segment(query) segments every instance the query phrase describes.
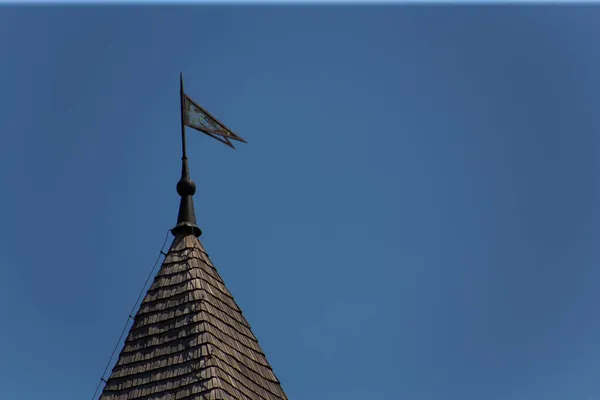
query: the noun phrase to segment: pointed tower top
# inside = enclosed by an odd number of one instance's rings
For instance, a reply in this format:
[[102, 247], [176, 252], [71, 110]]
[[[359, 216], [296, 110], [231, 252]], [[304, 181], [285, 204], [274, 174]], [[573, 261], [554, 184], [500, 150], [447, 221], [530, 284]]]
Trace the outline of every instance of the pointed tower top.
[[[118, 359], [106, 382], [99, 400], [288, 400], [251, 328], [198, 238], [201, 232], [196, 223], [193, 200], [196, 187], [190, 178], [185, 145], [185, 124], [201, 131], [230, 145], [228, 139], [242, 141], [240, 137], [234, 134], [185, 96], [181, 77], [182, 121], [182, 174], [176, 189], [181, 198], [177, 224], [171, 231], [175, 237], [161, 267], [141, 303]], [[198, 118], [190, 123], [189, 116], [194, 109]]]
[[175, 238], [158, 273], [140, 306], [120, 354], [99, 400], [288, 400], [281, 385], [241, 310], [199, 240], [190, 235]]

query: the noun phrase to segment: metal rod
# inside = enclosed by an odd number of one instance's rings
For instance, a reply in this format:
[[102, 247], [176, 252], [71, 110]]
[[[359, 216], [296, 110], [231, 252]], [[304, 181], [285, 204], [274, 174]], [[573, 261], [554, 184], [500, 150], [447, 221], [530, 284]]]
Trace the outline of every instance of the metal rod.
[[186, 147], [185, 124], [185, 112], [184, 101], [185, 103], [183, 84], [183, 77], [181, 72], [180, 75], [180, 93], [181, 115], [181, 119], [182, 141], [182, 158], [183, 160], [187, 159], [186, 151]]

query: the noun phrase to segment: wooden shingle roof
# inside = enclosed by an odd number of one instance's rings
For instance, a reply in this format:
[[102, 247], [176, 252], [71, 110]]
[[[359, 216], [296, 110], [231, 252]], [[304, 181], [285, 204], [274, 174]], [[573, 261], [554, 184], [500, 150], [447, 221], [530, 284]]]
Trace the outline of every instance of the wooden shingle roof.
[[208, 256], [198, 238], [192, 234], [187, 235], [177, 234], [160, 269], [140, 306], [123, 348], [102, 393], [100, 400], [197, 400], [204, 399], [279, 400], [287, 398], [263, 353], [249, 325]]

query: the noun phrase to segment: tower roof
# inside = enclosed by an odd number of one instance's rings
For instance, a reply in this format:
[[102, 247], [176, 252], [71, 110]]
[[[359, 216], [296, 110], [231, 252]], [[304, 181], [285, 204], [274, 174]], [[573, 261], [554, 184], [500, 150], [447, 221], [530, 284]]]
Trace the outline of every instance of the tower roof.
[[185, 126], [190, 126], [232, 147], [229, 139], [245, 142], [187, 96], [183, 90], [183, 77], [180, 81], [182, 143], [182, 171], [177, 191], [181, 198], [177, 223], [171, 231], [175, 237], [161, 267], [140, 306], [123, 348], [101, 395], [99, 400], [218, 400], [288, 400], [247, 322], [197, 237], [202, 233], [196, 223], [193, 196], [197, 188], [190, 177], [186, 153]]
[[190, 233], [176, 236], [154, 281], [141, 304], [118, 360], [99, 400], [128, 400], [139, 399], [150, 400], [211, 399], [268, 400], [287, 399], [249, 325], [200, 242], [190, 228]]

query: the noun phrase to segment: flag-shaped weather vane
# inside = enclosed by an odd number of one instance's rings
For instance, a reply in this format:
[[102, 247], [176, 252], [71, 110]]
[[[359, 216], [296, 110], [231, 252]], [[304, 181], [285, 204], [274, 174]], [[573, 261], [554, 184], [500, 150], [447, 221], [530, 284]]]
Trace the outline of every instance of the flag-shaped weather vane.
[[183, 86], [183, 77], [180, 73], [181, 128], [182, 138], [182, 171], [181, 178], [177, 185], [177, 192], [181, 196], [181, 200], [177, 224], [171, 231], [175, 235], [192, 231], [197, 236], [201, 236], [201, 230], [196, 224], [196, 220], [192, 197], [196, 191], [196, 187], [190, 177], [187, 159], [185, 127], [187, 126], [197, 130], [223, 143], [232, 148], [235, 148], [229, 140], [233, 140], [246, 143], [246, 141], [234, 133], [222, 123], [191, 99], [185, 92]]
[[[222, 123], [200, 106], [185, 93], [183, 86], [183, 77], [181, 73], [180, 78], [180, 83], [182, 130], [183, 137], [185, 145], [185, 126], [193, 128], [227, 145], [232, 148], [235, 148], [229, 140], [233, 140], [246, 143], [246, 141], [234, 133]], [[185, 155], [185, 146], [184, 148], [184, 157]]]

